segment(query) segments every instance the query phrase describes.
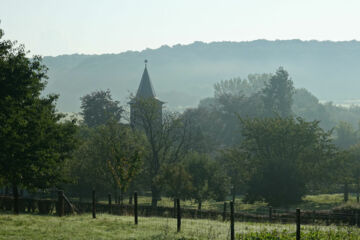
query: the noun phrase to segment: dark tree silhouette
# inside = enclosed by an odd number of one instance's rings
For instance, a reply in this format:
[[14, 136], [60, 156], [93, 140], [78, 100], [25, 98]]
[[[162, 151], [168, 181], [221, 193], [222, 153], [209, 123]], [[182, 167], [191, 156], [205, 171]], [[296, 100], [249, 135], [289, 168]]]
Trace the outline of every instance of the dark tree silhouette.
[[123, 111], [123, 107], [119, 106], [119, 101], [114, 101], [111, 96], [110, 89], [105, 91], [96, 91], [81, 97], [81, 108], [82, 110], [81, 115], [83, 116], [85, 124], [90, 127], [94, 127], [105, 124], [110, 120], [115, 120], [113, 121], [119, 122], [121, 118], [121, 115]]

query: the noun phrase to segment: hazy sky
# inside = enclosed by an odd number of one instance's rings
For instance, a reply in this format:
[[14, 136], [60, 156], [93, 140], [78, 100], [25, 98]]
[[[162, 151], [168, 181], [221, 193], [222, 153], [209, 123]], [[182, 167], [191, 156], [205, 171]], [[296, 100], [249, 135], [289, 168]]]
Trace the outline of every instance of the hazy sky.
[[335, 40], [333, 41], [360, 39], [360, 0], [208, 0], [0, 0], [0, 26], [5, 32], [5, 39], [17, 40], [25, 45], [33, 54], [54, 55], [78, 53], [94, 54], [107, 53], [117, 53], [129, 50], [142, 50], [146, 48], [155, 48], [165, 45], [186, 44], [196, 41], [239, 41], [261, 39], [300, 39]]

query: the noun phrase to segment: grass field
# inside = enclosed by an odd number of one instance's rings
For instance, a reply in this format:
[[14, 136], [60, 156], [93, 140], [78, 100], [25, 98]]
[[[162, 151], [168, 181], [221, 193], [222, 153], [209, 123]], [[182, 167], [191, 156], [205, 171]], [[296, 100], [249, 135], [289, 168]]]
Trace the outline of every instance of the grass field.
[[[185, 240], [206, 239], [229, 239], [229, 222], [224, 222], [208, 220], [195, 220], [183, 219], [181, 232], [176, 234], [176, 220], [164, 218], [139, 218], [139, 226], [133, 225], [133, 217], [121, 216], [115, 216], [104, 214], [98, 215], [96, 219], [92, 219], [91, 215], [87, 214], [76, 216], [69, 216], [60, 218], [55, 216], [23, 215], [0, 214], [0, 239], [8, 240], [17, 239], [75, 239], [132, 239], [136, 240], [147, 239], [162, 240], [171, 239]], [[295, 224], [289, 224], [245, 223], [235, 222], [236, 239], [245, 239], [254, 240], [258, 239], [279, 240], [286, 240], [295, 239]], [[346, 239], [351, 240], [360, 239], [360, 232], [359, 228], [347, 227], [302, 226], [302, 240], [326, 239], [333, 240], [341, 240]]]

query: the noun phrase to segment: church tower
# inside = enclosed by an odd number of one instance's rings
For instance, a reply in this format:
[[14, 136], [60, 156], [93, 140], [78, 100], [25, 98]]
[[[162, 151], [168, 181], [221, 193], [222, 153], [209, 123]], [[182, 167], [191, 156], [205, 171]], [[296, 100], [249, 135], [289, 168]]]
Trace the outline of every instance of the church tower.
[[162, 122], [162, 106], [164, 103], [157, 98], [152, 84], [149, 75], [147, 67], [147, 60], [145, 60], [145, 68], [143, 72], [139, 86], [135, 97], [129, 102], [130, 106], [130, 123], [133, 128], [138, 128], [142, 126], [144, 120], [150, 121]]

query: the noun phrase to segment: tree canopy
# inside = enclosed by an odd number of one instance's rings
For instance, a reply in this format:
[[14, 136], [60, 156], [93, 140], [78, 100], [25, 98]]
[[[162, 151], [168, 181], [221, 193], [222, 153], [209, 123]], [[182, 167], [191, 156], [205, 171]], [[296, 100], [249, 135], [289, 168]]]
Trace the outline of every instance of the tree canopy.
[[337, 150], [331, 140], [331, 132], [327, 132], [321, 129], [316, 121], [312, 122], [307, 122], [300, 118], [294, 119], [290, 117], [288, 118], [274, 117], [276, 118], [252, 119], [242, 119], [242, 133], [244, 137], [244, 141], [241, 145], [241, 149], [246, 152], [252, 164], [253, 171], [249, 171], [251, 175], [248, 183], [247, 200], [251, 202], [257, 200], [264, 200], [273, 206], [282, 206], [293, 203], [299, 202], [306, 192], [308, 186], [322, 181], [330, 166], [332, 161], [335, 161], [337, 154]]
[[[29, 188], [45, 188], [57, 184], [63, 180], [62, 167], [65, 160], [71, 156], [71, 152], [76, 146], [75, 137], [76, 127], [74, 121], [61, 121], [64, 115], [56, 112], [55, 104], [57, 96], [53, 94], [42, 98], [41, 94], [46, 84], [45, 80], [47, 68], [42, 63], [40, 57], [35, 56], [31, 59], [27, 57], [27, 53], [22, 45], [18, 46], [9, 41], [2, 40], [3, 33], [0, 31], [0, 141], [0, 175], [4, 180], [6, 184], [12, 185], [15, 198], [17, 198], [18, 186]], [[17, 206], [14, 211], [18, 211]]]
[[82, 97], [81, 98], [81, 108], [82, 110], [81, 115], [83, 116], [85, 124], [90, 127], [94, 127], [105, 124], [110, 120], [113, 120], [120, 123], [121, 115], [124, 109], [119, 105], [119, 101], [114, 101], [109, 90], [104, 91], [100, 91], [95, 91]]
[[69, 170], [71, 178], [75, 180], [76, 187], [72, 189], [76, 194], [80, 194], [80, 198], [84, 194], [83, 190], [89, 192], [91, 188], [98, 189], [98, 192], [103, 194], [109, 192], [114, 192], [117, 197], [118, 188], [121, 194], [125, 192], [137, 176], [141, 171], [144, 162], [145, 148], [146, 143], [144, 137], [132, 131], [130, 127], [113, 121], [109, 121], [104, 125], [99, 126], [95, 128], [90, 128], [82, 127], [81, 131], [85, 133], [79, 137], [81, 142], [80, 147], [76, 150]]
[[269, 82], [265, 83], [265, 88], [262, 90], [265, 113], [266, 116], [273, 116], [277, 114], [282, 117], [289, 117], [292, 113], [291, 106], [292, 108], [293, 101], [292, 97], [294, 93], [293, 83], [289, 76], [288, 72], [281, 67], [275, 72], [277, 73], [270, 78]]

